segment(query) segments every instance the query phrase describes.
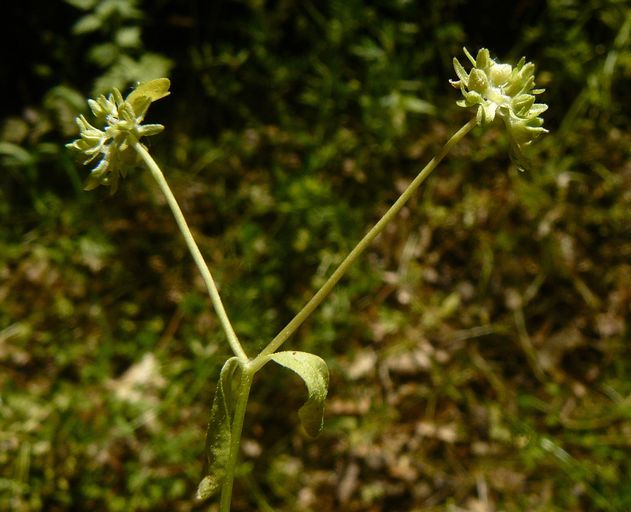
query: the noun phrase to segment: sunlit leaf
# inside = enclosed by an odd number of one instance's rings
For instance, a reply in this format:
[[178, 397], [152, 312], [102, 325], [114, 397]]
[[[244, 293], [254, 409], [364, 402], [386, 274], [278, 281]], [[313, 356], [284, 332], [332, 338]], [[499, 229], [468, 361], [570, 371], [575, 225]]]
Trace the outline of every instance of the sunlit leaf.
[[468, 74], [460, 63], [457, 58], [453, 57], [453, 65], [457, 76], [461, 82], [468, 86]]
[[328, 393], [329, 373], [328, 368], [324, 360], [314, 354], [294, 351], [286, 351], [273, 354], [270, 358], [277, 363], [297, 373], [303, 380], [307, 386], [308, 398], [306, 402], [299, 410], [299, 416], [305, 430], [309, 436], [316, 437], [322, 429], [323, 425], [324, 402]]
[[148, 107], [151, 103], [169, 95], [170, 80], [166, 78], [158, 78], [138, 85], [127, 97], [126, 100], [132, 107], [136, 114], [142, 116], [146, 111]]
[[230, 453], [231, 431], [231, 426], [234, 409], [233, 391], [232, 386], [234, 374], [239, 367], [238, 359], [235, 357], [228, 359], [222, 368], [211, 410], [206, 441], [206, 475], [199, 484], [196, 497], [201, 500], [206, 499], [215, 494], [221, 487]]
[[27, 166], [34, 163], [34, 158], [28, 151], [16, 144], [8, 142], [0, 142], [0, 157], [6, 156], [9, 165], [22, 166]]
[[102, 26], [102, 20], [94, 15], [90, 14], [81, 18], [77, 21], [73, 27], [73, 32], [76, 34], [83, 34], [96, 31]]

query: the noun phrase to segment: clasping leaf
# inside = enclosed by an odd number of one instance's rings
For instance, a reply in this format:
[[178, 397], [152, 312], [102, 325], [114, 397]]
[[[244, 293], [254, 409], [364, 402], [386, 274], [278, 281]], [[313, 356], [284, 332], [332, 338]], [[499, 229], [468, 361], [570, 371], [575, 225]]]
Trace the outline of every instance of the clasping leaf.
[[231, 428], [234, 411], [233, 386], [234, 374], [240, 367], [238, 358], [232, 357], [226, 361], [221, 371], [211, 410], [206, 441], [206, 475], [199, 484], [197, 492], [197, 499], [204, 500], [216, 493], [221, 487], [224, 478], [225, 468], [229, 460], [231, 440]]
[[293, 371], [301, 377], [307, 386], [308, 398], [306, 402], [299, 410], [299, 416], [306, 433], [311, 437], [315, 437], [319, 434], [323, 427], [324, 402], [328, 393], [329, 375], [328, 367], [323, 359], [311, 353], [292, 351], [285, 351], [272, 354], [270, 358], [277, 363]]

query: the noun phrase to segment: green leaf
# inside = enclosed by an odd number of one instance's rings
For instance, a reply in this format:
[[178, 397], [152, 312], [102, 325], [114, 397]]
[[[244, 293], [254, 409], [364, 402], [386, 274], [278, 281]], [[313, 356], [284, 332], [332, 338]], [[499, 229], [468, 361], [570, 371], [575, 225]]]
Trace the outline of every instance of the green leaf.
[[78, 35], [86, 33], [93, 32], [99, 29], [102, 25], [102, 20], [98, 17], [94, 15], [90, 14], [81, 18], [77, 21], [73, 27], [73, 33]]
[[140, 27], [136, 26], [131, 27], [123, 27], [116, 31], [114, 35], [116, 41], [119, 46], [126, 48], [139, 48], [141, 45], [141, 34]]
[[410, 112], [421, 114], [433, 114], [437, 111], [433, 104], [413, 96], [406, 95], [402, 97], [402, 102], [405, 109]]
[[149, 80], [159, 77], [164, 77], [168, 76], [170, 68], [174, 65], [172, 61], [161, 55], [144, 52], [140, 58], [134, 59], [127, 55], [121, 55], [113, 62], [106, 72], [99, 77], [95, 82], [93, 90], [95, 94], [102, 94], [109, 93], [113, 87], [125, 89], [129, 83], [144, 83]]
[[287, 351], [274, 354], [270, 356], [275, 362], [297, 373], [306, 384], [308, 392], [308, 398], [306, 402], [299, 410], [299, 416], [305, 430], [309, 436], [316, 437], [322, 429], [323, 425], [324, 402], [328, 393], [329, 373], [328, 368], [324, 360], [314, 354], [294, 351]]
[[206, 463], [205, 476], [199, 484], [196, 497], [200, 500], [204, 500], [215, 494], [221, 487], [230, 453], [231, 435], [231, 427], [234, 410], [233, 389], [233, 378], [239, 366], [238, 358], [232, 357], [223, 365], [211, 409], [206, 441]]
[[15, 166], [27, 166], [35, 163], [35, 159], [33, 155], [19, 145], [8, 142], [0, 142], [0, 156], [6, 156], [8, 161], [8, 165]]
[[137, 116], [143, 116], [147, 109], [150, 103], [156, 101], [169, 95], [170, 80], [167, 78], [158, 78], [138, 85], [127, 97], [126, 100], [132, 107]]

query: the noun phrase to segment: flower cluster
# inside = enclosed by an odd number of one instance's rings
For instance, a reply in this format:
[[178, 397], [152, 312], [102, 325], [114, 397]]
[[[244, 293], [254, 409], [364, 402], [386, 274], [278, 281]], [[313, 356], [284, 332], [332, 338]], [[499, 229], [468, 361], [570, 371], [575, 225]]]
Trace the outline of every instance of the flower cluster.
[[141, 124], [151, 103], [167, 95], [170, 84], [169, 79], [163, 78], [141, 84], [124, 99], [119, 90], [115, 88], [108, 98], [102, 95], [95, 100], [89, 99], [88, 104], [96, 120], [95, 124], [103, 128], [98, 128], [89, 123], [83, 115], [78, 116], [76, 120], [80, 130], [80, 138], [66, 146], [79, 151], [85, 156], [84, 164], [98, 162], [91, 172], [85, 185], [85, 190], [91, 190], [100, 185], [109, 186], [112, 194], [116, 191], [120, 177], [125, 177], [128, 168], [136, 163], [138, 156], [133, 146], [143, 137], [154, 135], [162, 131], [164, 127], [158, 124]]
[[539, 116], [548, 108], [546, 104], [535, 103], [535, 95], [542, 93], [544, 89], [535, 89], [534, 64], [521, 59], [515, 67], [508, 64], [497, 63], [490, 58], [489, 51], [484, 48], [479, 50], [475, 60], [465, 47], [464, 52], [473, 66], [469, 74], [455, 57], [453, 61], [454, 67], [458, 80], [450, 81], [453, 86], [460, 89], [464, 99], [457, 102], [460, 107], [477, 107], [477, 124], [489, 124], [497, 117], [503, 118], [512, 142], [517, 150], [530, 143], [541, 134], [548, 132], [542, 127], [543, 119]]

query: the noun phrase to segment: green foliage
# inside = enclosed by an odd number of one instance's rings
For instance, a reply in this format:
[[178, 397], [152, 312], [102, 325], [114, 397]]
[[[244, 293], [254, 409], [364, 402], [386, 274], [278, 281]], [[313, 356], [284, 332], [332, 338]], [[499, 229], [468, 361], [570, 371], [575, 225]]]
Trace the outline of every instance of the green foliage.
[[137, 116], [144, 117], [148, 108], [152, 103], [169, 95], [170, 81], [165, 78], [161, 78], [140, 84], [127, 96], [126, 100], [131, 106]]
[[233, 382], [235, 378], [235, 373], [239, 368], [239, 360], [235, 356], [226, 361], [222, 369], [212, 404], [206, 442], [207, 469], [205, 471], [206, 475], [200, 483], [197, 492], [197, 499], [205, 500], [219, 491], [225, 477], [225, 472], [229, 459], [232, 440], [232, 424], [234, 415], [235, 393]]
[[[136, 173], [113, 203], [81, 192], [84, 176], [61, 145], [77, 134], [72, 119], [82, 111], [83, 97], [100, 78], [123, 89], [132, 81], [151, 79], [149, 52], [173, 62], [173, 97], [157, 108], [168, 129], [153, 151], [164, 166], [204, 253], [212, 264], [229, 312], [250, 354], [286, 322], [445, 137], [464, 112], [450, 106], [457, 97], [447, 91], [451, 59], [465, 43], [472, 51], [487, 44], [503, 62], [526, 55], [536, 64], [550, 134], [527, 150], [533, 165], [519, 174], [505, 157], [509, 142], [498, 129], [473, 134], [395, 221], [297, 335], [295, 346], [321, 355], [332, 367], [324, 432], [307, 444], [288, 410], [303, 403], [304, 387], [287, 388], [282, 370], [257, 380], [248, 412], [234, 510], [485, 510], [630, 510], [628, 410], [631, 376], [628, 347], [630, 270], [629, 79], [628, 1], [622, 0], [562, 0], [527, 4], [493, 1], [484, 12], [460, 2], [258, 2], [134, 3], [142, 17], [95, 31], [70, 35], [77, 11], [55, 7], [56, 17], [19, 11], [14, 23], [38, 41], [36, 56], [25, 45], [12, 52], [24, 61], [7, 82], [18, 93], [3, 108], [0, 165], [0, 333], [1, 391], [0, 510], [191, 510], [202, 467], [204, 431], [213, 384], [226, 355], [225, 340], [171, 219], [145, 173]], [[64, 99], [49, 88], [61, 80], [72, 94]], [[504, 14], [502, 27], [490, 26], [492, 8]], [[143, 367], [147, 381], [129, 378]], [[135, 403], [120, 391], [138, 390]], [[148, 352], [156, 364], [141, 364]]]
[[326, 363], [319, 357], [313, 354], [294, 351], [286, 351], [272, 354], [270, 358], [277, 363], [295, 372], [304, 381], [308, 391], [308, 399], [298, 412], [303, 426], [308, 435], [316, 438], [323, 428], [324, 404], [328, 392], [329, 372]]
[[104, 40], [93, 45], [87, 52], [90, 61], [98, 66], [102, 71], [94, 86], [93, 93], [101, 94], [114, 88], [123, 89], [131, 83], [142, 82], [168, 75], [173, 64], [171, 60], [159, 54], [143, 51], [141, 24], [145, 14], [139, 7], [139, 0], [66, 0], [67, 3], [86, 13], [72, 26], [73, 33], [80, 37], [85, 37], [90, 34], [96, 34]]

